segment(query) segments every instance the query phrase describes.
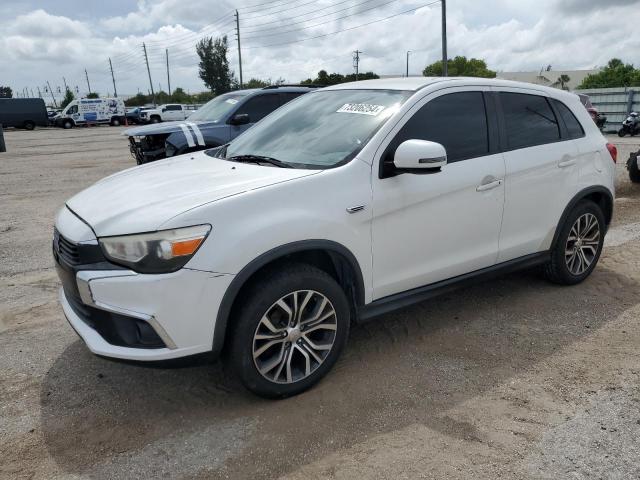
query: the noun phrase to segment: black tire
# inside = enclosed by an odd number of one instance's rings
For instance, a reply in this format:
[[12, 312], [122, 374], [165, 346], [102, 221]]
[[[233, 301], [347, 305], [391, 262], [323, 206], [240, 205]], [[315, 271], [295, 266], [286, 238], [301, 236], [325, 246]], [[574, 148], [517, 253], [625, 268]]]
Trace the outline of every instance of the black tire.
[[[589, 200], [581, 200], [570, 212], [562, 226], [556, 242], [551, 252], [551, 258], [544, 268], [544, 273], [548, 280], [561, 285], [574, 285], [583, 281], [590, 275], [597, 264], [602, 250], [606, 228], [604, 215], [600, 207], [595, 203]], [[574, 252], [580, 247], [576, 241], [572, 241], [569, 237], [574, 238], [572, 230], [579, 219], [590, 218], [589, 215], [593, 216], [597, 222], [598, 233], [597, 246], [592, 246], [595, 250], [588, 266], [584, 271], [571, 271], [571, 257], [567, 258], [567, 251]], [[593, 238], [593, 230], [584, 237]], [[578, 262], [582, 261], [579, 252], [577, 258], [573, 260]], [[591, 257], [592, 253], [590, 251], [587, 256]], [[581, 257], [586, 260], [586, 255]]]
[[24, 128], [27, 130], [34, 130], [35, 128], [35, 123], [32, 121], [26, 121], [24, 124]]
[[65, 120], [63, 123], [63, 128], [65, 129], [69, 129], [73, 128], [74, 124], [71, 120]]
[[119, 121], [121, 120], [116, 117], [112, 118], [110, 123], [112, 127], [113, 126], [120, 126], [121, 122]]
[[150, 123], [154, 124], [162, 122], [161, 121], [161, 119], [157, 116], [152, 116], [150, 119]]
[[624, 128], [620, 128], [622, 129], [619, 129], [617, 133], [618, 133], [618, 136], [622, 138], [623, 137], [625, 137], [626, 133], [625, 129]]
[[[232, 320], [234, 327], [228, 354], [231, 365], [245, 387], [257, 395], [269, 398], [283, 398], [303, 392], [318, 382], [334, 365], [347, 341], [350, 324], [350, 307], [345, 293], [332, 277], [318, 268], [304, 264], [289, 264], [277, 268], [268, 270], [249, 286], [241, 300], [242, 304]], [[283, 359], [276, 364], [285, 364], [286, 359], [291, 358], [288, 363], [292, 366], [291, 370], [300, 377], [296, 380], [291, 375], [291, 383], [286, 376], [286, 370], [282, 374], [282, 383], [275, 379], [279, 366], [265, 373], [275, 378], [266, 378], [258, 369], [257, 363], [260, 359], [254, 361], [254, 347], [259, 350], [264, 344], [255, 339], [264, 318], [272, 312], [277, 302], [296, 292], [304, 296], [309, 290], [319, 294], [318, 300], [312, 299], [302, 311], [299, 318], [310, 308], [319, 309], [321, 296], [328, 300], [328, 308], [333, 307], [335, 314], [329, 318], [335, 325], [335, 329], [321, 334], [333, 336], [333, 342], [321, 362], [316, 362], [307, 354], [301, 353], [304, 348], [310, 348], [305, 342], [309, 340], [320, 343], [326, 343], [316, 338], [310, 338], [313, 328], [296, 341], [288, 336], [273, 346], [273, 352], [267, 351], [269, 363], [277, 357]], [[281, 334], [287, 336], [286, 320], [281, 314], [279, 318], [270, 317], [274, 326], [286, 330]], [[302, 371], [302, 366], [306, 367], [305, 358], [310, 358], [314, 366], [308, 374]], [[292, 352], [288, 358], [288, 351]]]
[[640, 170], [638, 167], [638, 159], [639, 153], [632, 153], [627, 163], [627, 167], [629, 174], [630, 181], [634, 183], [640, 183]]

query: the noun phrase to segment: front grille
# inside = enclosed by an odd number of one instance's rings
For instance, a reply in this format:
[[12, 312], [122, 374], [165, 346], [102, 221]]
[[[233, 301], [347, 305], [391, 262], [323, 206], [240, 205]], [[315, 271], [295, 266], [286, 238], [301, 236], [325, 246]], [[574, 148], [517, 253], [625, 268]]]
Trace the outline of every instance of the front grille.
[[[53, 254], [56, 261], [60, 264], [67, 267], [75, 267], [85, 265], [101, 263], [107, 262], [107, 260], [98, 244], [75, 243], [66, 238], [54, 227], [53, 248]], [[100, 265], [98, 269], [104, 269], [104, 265]], [[116, 266], [112, 266], [109, 268], [121, 268]]]
[[79, 265], [81, 261], [79, 249], [77, 244], [71, 242], [62, 236], [57, 229], [54, 229], [54, 250], [61, 258], [63, 260], [70, 265]]

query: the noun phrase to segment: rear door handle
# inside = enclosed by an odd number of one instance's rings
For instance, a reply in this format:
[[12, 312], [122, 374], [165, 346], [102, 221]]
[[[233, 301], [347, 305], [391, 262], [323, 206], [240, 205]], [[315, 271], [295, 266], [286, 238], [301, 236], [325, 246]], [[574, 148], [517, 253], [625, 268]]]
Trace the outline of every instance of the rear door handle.
[[571, 159], [571, 160], [562, 161], [558, 164], [559, 168], [564, 168], [572, 166], [576, 164], [576, 160], [575, 159]]
[[499, 186], [502, 184], [502, 180], [498, 179], [493, 179], [488, 182], [480, 185], [476, 188], [477, 193], [478, 192], [482, 192], [490, 190]]

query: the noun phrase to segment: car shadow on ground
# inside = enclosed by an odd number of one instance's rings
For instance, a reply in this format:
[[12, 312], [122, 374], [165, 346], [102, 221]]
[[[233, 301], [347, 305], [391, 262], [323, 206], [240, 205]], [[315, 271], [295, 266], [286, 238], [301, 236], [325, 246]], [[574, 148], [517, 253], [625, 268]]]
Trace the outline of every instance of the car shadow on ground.
[[[589, 280], [576, 287], [558, 287], [545, 282], [536, 272], [514, 274], [440, 297], [355, 327], [342, 358], [325, 380], [309, 392], [283, 401], [266, 401], [253, 396], [238, 386], [220, 364], [199, 360], [183, 368], [159, 369], [109, 361], [91, 355], [80, 341], [73, 342], [57, 359], [43, 379], [40, 402], [44, 437], [50, 455], [64, 471], [108, 479], [123, 471], [125, 477], [194, 476], [241, 478], [273, 478], [339, 449], [349, 447], [366, 437], [420, 423], [440, 428], [436, 414], [499, 385], [556, 352], [589, 335], [638, 301], [633, 294], [638, 288], [632, 279], [600, 265]], [[447, 425], [451, 435], [468, 436], [467, 426]]]

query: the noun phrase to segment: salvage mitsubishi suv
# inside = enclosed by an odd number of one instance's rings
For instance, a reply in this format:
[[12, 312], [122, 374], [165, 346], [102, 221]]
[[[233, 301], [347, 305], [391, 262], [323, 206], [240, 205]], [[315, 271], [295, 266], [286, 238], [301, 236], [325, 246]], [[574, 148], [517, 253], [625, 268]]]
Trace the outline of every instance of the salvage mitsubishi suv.
[[298, 393], [314, 385], [331, 369], [345, 346], [351, 324], [430, 298], [454, 285], [519, 268], [540, 266], [553, 283], [575, 285], [589, 276], [597, 264], [612, 215], [616, 151], [601, 134], [576, 95], [559, 90], [505, 81], [464, 78], [410, 78], [363, 81], [313, 91], [286, 104], [229, 144], [132, 168], [108, 177], [70, 199], [56, 217], [53, 251], [62, 285], [59, 298], [68, 321], [92, 352], [102, 356], [143, 361], [163, 360], [211, 351], [224, 354], [246, 387], [264, 397], [284, 397]]

